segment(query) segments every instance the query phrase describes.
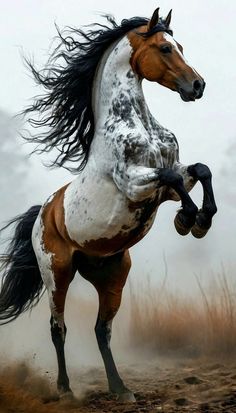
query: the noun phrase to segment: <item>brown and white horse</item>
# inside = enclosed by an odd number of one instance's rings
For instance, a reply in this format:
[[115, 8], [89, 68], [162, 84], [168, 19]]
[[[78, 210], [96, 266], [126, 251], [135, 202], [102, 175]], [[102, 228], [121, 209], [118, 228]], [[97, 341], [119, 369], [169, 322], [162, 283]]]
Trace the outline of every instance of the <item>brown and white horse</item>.
[[[66, 37], [59, 33], [61, 43], [43, 72], [38, 72], [31, 66], [35, 79], [45, 87], [45, 95], [36, 98], [34, 103], [25, 113], [38, 112], [39, 118], [29, 120], [33, 126], [48, 126], [48, 132], [28, 138], [41, 146], [41, 152], [56, 148], [60, 151], [54, 163], [62, 167], [70, 161], [78, 162], [76, 168], [71, 168], [77, 175], [76, 179], [53, 194], [43, 206], [36, 206], [10, 222], [16, 224], [15, 234], [7, 254], [3, 256], [3, 282], [0, 298], [0, 320], [4, 325], [38, 302], [44, 284], [48, 293], [51, 312], [51, 332], [58, 359], [58, 390], [61, 396], [71, 394], [66, 368], [64, 349], [66, 330], [64, 322], [64, 308], [67, 291], [76, 271], [93, 284], [99, 295], [99, 311], [95, 330], [99, 347], [104, 361], [110, 391], [123, 401], [134, 401], [134, 395], [123, 383], [117, 371], [110, 348], [111, 329], [112, 321], [120, 306], [122, 292], [131, 264], [128, 249], [144, 237], [151, 228], [159, 205], [167, 200], [181, 200], [182, 206], [175, 219], [175, 227], [182, 236], [190, 232], [197, 238], [203, 237], [210, 227], [216, 208], [211, 182], [211, 174], [207, 166], [199, 163], [187, 166], [180, 163], [178, 143], [173, 133], [159, 124], [149, 111], [142, 90], [142, 79], [158, 83], [178, 93], [184, 101], [193, 101], [202, 97], [205, 85], [204, 79], [185, 61], [182, 47], [174, 38], [170, 27], [171, 11], [165, 19], [160, 18], [158, 8], [150, 20], [143, 18], [124, 19], [119, 26], [109, 17], [110, 26], [100, 25], [87, 33], [74, 29]], [[202, 207], [199, 211], [188, 194], [198, 179], [202, 185], [204, 194]]]

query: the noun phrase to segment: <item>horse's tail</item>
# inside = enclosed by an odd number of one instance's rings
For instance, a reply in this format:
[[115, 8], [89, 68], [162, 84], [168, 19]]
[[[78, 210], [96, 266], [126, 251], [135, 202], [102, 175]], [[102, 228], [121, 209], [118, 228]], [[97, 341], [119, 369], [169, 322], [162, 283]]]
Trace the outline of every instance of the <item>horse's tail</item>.
[[41, 206], [36, 205], [32, 207], [25, 213], [11, 220], [1, 231], [15, 224], [15, 231], [6, 253], [0, 256], [1, 266], [0, 268], [3, 272], [2, 281], [2, 285], [0, 293], [0, 324], [6, 324], [16, 319], [22, 313], [36, 305], [41, 297], [41, 292], [43, 287], [43, 283], [33, 248], [31, 239], [32, 229], [40, 210]]

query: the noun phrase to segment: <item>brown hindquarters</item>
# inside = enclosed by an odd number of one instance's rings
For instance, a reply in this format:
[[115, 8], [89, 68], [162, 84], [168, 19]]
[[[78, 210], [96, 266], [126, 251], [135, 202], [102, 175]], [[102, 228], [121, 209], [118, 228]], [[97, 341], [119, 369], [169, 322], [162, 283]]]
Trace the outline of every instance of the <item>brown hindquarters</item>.
[[99, 296], [99, 315], [102, 320], [108, 321], [112, 319], [118, 310], [121, 302], [122, 292], [124, 286], [131, 266], [131, 261], [128, 249], [127, 250], [115, 255], [103, 258], [95, 257], [90, 257], [80, 253], [74, 256], [79, 273], [87, 280], [93, 284], [97, 291]]
[[43, 245], [45, 253], [51, 253], [51, 267], [55, 284], [55, 290], [53, 293], [54, 311], [58, 314], [63, 314], [65, 302], [66, 294], [70, 283], [74, 277], [76, 270], [73, 264], [73, 247], [67, 235], [64, 223], [64, 210], [63, 205], [64, 193], [67, 185], [55, 192], [52, 200], [43, 207], [42, 217], [41, 217], [44, 229], [43, 234]]

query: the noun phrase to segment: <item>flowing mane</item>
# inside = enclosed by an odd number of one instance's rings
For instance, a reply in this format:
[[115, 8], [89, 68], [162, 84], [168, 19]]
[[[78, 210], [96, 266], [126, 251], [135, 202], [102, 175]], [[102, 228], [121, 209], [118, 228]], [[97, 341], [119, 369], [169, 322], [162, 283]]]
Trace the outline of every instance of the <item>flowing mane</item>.
[[[66, 167], [64, 168], [76, 173], [84, 168], [88, 159], [90, 146], [94, 135], [94, 121], [91, 103], [93, 80], [98, 63], [106, 49], [114, 42], [131, 30], [147, 24], [150, 19], [139, 17], [124, 19], [119, 26], [111, 16], [105, 16], [109, 25], [94, 24], [92, 29], [85, 31], [80, 29], [70, 28], [63, 32], [58, 31], [59, 45], [55, 48], [44, 69], [38, 71], [31, 62], [26, 61], [32, 73], [37, 84], [42, 85], [45, 91], [43, 95], [36, 96], [32, 105], [25, 109], [23, 113], [32, 127], [36, 128], [47, 127], [47, 131], [25, 137], [27, 141], [38, 144], [35, 151], [39, 153], [48, 152], [55, 148], [59, 151], [51, 166]], [[157, 25], [148, 32], [139, 35], [148, 37], [159, 31], [165, 31], [172, 35], [171, 30], [165, 26], [164, 20], [160, 19]], [[76, 167], [65, 165], [68, 161], [76, 163]], [[30, 113], [34, 113], [33, 118]]]

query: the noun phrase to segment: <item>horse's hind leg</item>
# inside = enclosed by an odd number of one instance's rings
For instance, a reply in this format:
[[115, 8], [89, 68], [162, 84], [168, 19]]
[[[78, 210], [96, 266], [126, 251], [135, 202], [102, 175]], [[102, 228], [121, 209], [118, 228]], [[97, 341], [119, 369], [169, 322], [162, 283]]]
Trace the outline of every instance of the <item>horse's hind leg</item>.
[[[43, 237], [41, 237], [36, 223], [34, 230], [32, 239], [42, 278], [46, 287], [48, 294], [51, 313], [51, 320], [50, 318], [52, 340], [56, 350], [58, 365], [58, 371], [57, 386], [60, 397], [61, 396], [72, 394], [69, 384], [69, 380], [66, 369], [64, 346], [66, 334], [66, 327], [64, 321], [64, 309], [66, 296], [69, 285], [74, 276], [74, 272], [71, 262], [71, 254], [65, 242], [58, 237], [47, 238], [47, 233], [45, 232]], [[51, 238], [51, 244], [49, 241]]]
[[51, 327], [51, 334], [52, 340], [56, 350], [58, 365], [58, 372], [57, 385], [58, 391], [60, 396], [64, 396], [72, 393], [69, 384], [69, 379], [67, 374], [66, 367], [64, 348], [66, 333], [67, 329], [64, 320], [64, 313], [65, 301], [68, 288], [71, 281], [73, 277], [72, 274], [72, 270], [68, 264], [64, 265], [60, 262], [59, 264], [54, 256], [53, 259], [53, 274], [55, 282], [55, 287], [53, 291], [49, 291], [50, 306], [51, 312], [51, 317], [50, 321]]
[[118, 400], [123, 401], [131, 402], [135, 401], [134, 395], [124, 384], [118, 373], [112, 354], [110, 346], [112, 323], [112, 321], [120, 306], [122, 293], [131, 264], [130, 256], [127, 250], [126, 252], [119, 253], [111, 257], [92, 259], [85, 257], [81, 259], [78, 268], [81, 275], [92, 283], [98, 291], [99, 299], [99, 310], [95, 330], [99, 348], [103, 359], [107, 376], [110, 392], [117, 395]]

